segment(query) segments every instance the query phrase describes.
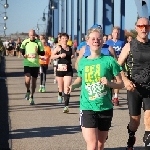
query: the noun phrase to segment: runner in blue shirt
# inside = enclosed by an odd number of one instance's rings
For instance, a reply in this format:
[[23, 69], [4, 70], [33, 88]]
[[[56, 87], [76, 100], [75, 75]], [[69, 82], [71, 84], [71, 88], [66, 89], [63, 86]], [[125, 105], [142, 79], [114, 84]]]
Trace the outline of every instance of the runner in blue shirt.
[[[119, 40], [115, 39], [117, 40], [111, 39], [113, 40], [107, 40], [106, 44], [113, 47], [116, 53], [116, 54], [118, 58], [120, 54], [123, 47], [124, 47], [125, 43], [124, 41]], [[115, 32], [115, 34], [116, 34], [116, 33]]]
[[76, 51], [78, 57], [80, 50], [82, 47], [87, 45], [86, 40], [86, 35], [83, 39], [82, 37], [82, 40], [78, 46], [77, 45], [77, 50]]
[[79, 51], [83, 46], [87, 45], [86, 42], [87, 41], [82, 41], [84, 42], [81, 42], [77, 48]]
[[[120, 40], [119, 41], [120, 32], [120, 28], [118, 27], [114, 27], [112, 33], [112, 39], [107, 41], [106, 44], [110, 46], [112, 46], [116, 53], [116, 54], [118, 58], [120, 54], [123, 47], [124, 47], [125, 43], [124, 41]], [[114, 89], [114, 97], [112, 101], [114, 105], [114, 106], [118, 106], [119, 104], [118, 93], [119, 95], [119, 89]]]

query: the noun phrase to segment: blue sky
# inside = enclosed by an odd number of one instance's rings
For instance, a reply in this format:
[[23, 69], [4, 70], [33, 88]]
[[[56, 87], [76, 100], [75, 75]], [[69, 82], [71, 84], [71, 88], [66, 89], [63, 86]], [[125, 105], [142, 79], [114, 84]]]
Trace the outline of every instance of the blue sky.
[[[6, 23], [7, 23], [7, 27], [6, 34], [14, 33], [19, 32], [27, 32], [32, 28], [36, 29], [37, 22], [40, 24], [46, 24], [40, 19], [42, 16], [44, 8], [45, 10], [47, 13], [47, 8], [45, 9], [45, 8], [48, 4], [48, 1], [50, 0], [8, 0], [9, 6], [8, 10], [7, 8], [7, 13], [8, 19]], [[127, 30], [134, 29], [135, 24], [137, 17], [137, 11], [136, 6], [134, 0], [126, 0], [126, 6], [125, 23], [125, 27]], [[119, 25], [119, 4], [120, 0], [115, 0], [115, 15], [114, 19], [115, 25]], [[4, 11], [3, 7], [0, 4], [0, 12]], [[0, 16], [0, 23], [3, 23], [3, 20]], [[43, 29], [46, 27], [43, 25], [41, 25], [41, 28]], [[0, 30], [2, 30], [2, 26], [0, 26]]]

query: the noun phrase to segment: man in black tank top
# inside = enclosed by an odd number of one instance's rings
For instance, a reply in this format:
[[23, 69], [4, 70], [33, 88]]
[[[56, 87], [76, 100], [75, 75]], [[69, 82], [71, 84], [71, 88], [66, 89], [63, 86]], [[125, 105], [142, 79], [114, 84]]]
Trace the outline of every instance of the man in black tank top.
[[142, 102], [143, 104], [144, 115], [145, 133], [143, 139], [144, 144], [145, 142], [145, 150], [150, 150], [150, 41], [148, 40], [148, 36], [150, 28], [150, 24], [148, 19], [146, 18], [139, 18], [137, 22], [136, 27], [137, 35], [136, 39], [133, 40], [125, 45], [119, 57], [118, 62], [121, 66], [125, 63], [126, 59], [127, 60], [128, 72], [128, 76], [127, 78], [123, 72], [122, 73], [122, 78], [127, 89], [127, 96], [129, 111], [130, 117], [130, 121], [127, 127], [129, 135], [129, 138], [127, 144], [127, 150], [132, 150], [135, 143], [135, 133], [137, 130], [140, 123], [141, 112]]

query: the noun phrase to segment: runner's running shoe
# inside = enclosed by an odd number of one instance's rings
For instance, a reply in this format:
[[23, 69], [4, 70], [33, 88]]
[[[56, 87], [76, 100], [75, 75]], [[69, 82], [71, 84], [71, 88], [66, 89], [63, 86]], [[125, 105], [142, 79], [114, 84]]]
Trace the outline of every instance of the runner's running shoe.
[[34, 105], [35, 104], [33, 98], [30, 97], [29, 101], [30, 103], [30, 105]]
[[65, 107], [64, 108], [63, 113], [69, 113], [69, 110], [67, 106]]
[[30, 92], [27, 92], [25, 96], [25, 99], [28, 100], [29, 100], [30, 96]]

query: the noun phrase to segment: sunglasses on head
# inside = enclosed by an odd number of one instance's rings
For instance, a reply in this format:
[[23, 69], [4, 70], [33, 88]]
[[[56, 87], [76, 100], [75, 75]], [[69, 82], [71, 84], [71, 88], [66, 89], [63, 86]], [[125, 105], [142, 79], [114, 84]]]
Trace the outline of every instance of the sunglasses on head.
[[137, 27], [141, 29], [141, 30], [145, 28], [146, 29], [150, 29], [150, 25], [137, 25]]

